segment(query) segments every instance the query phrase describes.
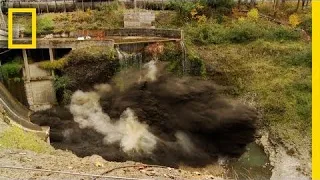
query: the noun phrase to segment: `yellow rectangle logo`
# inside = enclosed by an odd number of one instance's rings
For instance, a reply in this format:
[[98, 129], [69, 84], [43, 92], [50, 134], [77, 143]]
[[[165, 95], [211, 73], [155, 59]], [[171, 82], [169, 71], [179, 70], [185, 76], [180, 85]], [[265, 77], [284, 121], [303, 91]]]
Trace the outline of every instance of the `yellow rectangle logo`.
[[[35, 49], [36, 47], [36, 8], [9, 8], [8, 11], [8, 48], [11, 49]], [[16, 13], [31, 13], [32, 17], [32, 36], [31, 40], [32, 40], [31, 44], [13, 44], [13, 14]]]

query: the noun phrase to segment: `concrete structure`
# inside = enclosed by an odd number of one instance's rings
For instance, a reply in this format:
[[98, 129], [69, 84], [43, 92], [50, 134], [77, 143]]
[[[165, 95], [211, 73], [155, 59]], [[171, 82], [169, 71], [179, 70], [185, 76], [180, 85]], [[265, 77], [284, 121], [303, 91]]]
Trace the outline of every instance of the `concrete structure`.
[[[36, 63], [28, 65], [30, 67], [23, 70], [26, 72], [25, 74], [29, 74], [29, 76], [25, 75], [26, 79], [31, 79], [25, 81], [25, 88], [27, 99], [29, 106], [30, 109], [34, 111], [44, 110], [52, 107], [52, 105], [56, 104], [55, 89], [54, 91], [53, 80], [53, 75], [52, 73], [39, 68], [37, 63]], [[27, 73], [27, 69], [29, 69], [29, 73]]]
[[30, 122], [30, 118], [29, 117], [31, 113], [31, 111], [17, 101], [10, 93], [1, 82], [0, 85], [0, 104], [1, 108], [0, 109], [4, 108], [4, 113], [2, 110], [0, 113], [1, 113], [4, 120], [11, 125], [16, 126], [26, 131], [33, 133], [37, 135], [42, 139], [49, 142], [49, 134], [50, 128], [48, 127], [41, 127], [37, 125]]
[[[98, 39], [94, 38], [86, 40], [77, 40], [77, 33], [71, 33], [65, 38], [37, 38], [37, 48], [42, 49], [48, 49], [49, 53], [50, 61], [55, 61], [54, 50], [56, 48], [62, 49], [64, 48], [71, 49], [84, 48], [91, 46], [113, 47], [116, 45], [122, 49], [128, 49], [133, 50], [138, 49], [142, 49], [147, 45], [151, 43], [160, 42], [180, 41], [184, 38], [181, 30], [152, 29], [134, 28], [129, 29], [114, 29], [106, 30], [102, 33], [104, 34], [102, 39]], [[23, 76], [24, 76], [25, 89], [28, 105], [31, 110], [36, 111], [47, 109], [56, 104], [55, 90], [53, 85], [54, 73], [39, 68], [37, 63], [29, 63], [27, 49], [22, 49], [22, 53], [24, 62]], [[24, 39], [15, 39], [13, 43], [20, 44], [29, 43], [30, 39]], [[0, 48], [7, 48], [7, 39], [0, 39]], [[49, 37], [54, 37], [53, 35]]]
[[130, 12], [126, 12], [124, 15], [124, 28], [155, 28], [155, 26], [153, 26], [153, 24], [155, 20], [155, 13], [150, 11], [145, 11], [147, 12], [141, 11], [134, 11]]
[[[31, 110], [36, 111], [48, 109], [57, 103], [55, 93], [53, 82], [54, 78], [54, 73], [42, 69], [38, 67], [38, 63], [34, 63], [30, 64], [28, 61], [27, 51], [26, 49], [22, 49], [23, 58], [24, 62], [24, 78], [26, 95], [29, 107]], [[80, 41], [73, 38], [62, 38], [58, 39], [41, 39], [37, 40], [37, 48], [45, 49], [49, 49], [50, 62], [55, 60], [53, 48], [65, 48], [70, 49], [83, 48], [94, 45], [99, 46], [114, 46], [113, 40], [99, 40], [101, 41], [93, 40], [88, 40]], [[22, 44], [30, 40], [28, 39], [19, 39], [14, 41], [16, 43], [20, 43]], [[0, 45], [5, 46], [6, 40], [5, 42], [0, 40]]]
[[[34, 111], [44, 110], [52, 107], [52, 105], [56, 104], [55, 90], [54, 89], [53, 82], [54, 76], [53, 78], [53, 73], [49, 72], [38, 67], [38, 63], [28, 64], [27, 50], [23, 49], [24, 68], [25, 90], [28, 103], [30, 109]], [[50, 55], [51, 59], [53, 62], [53, 56], [51, 56]], [[52, 51], [52, 48], [48, 50]]]

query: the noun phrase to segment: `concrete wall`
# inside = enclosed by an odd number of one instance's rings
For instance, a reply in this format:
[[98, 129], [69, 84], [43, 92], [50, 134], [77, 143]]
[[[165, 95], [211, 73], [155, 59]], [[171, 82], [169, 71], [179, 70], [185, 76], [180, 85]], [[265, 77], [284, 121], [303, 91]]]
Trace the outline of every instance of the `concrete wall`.
[[29, 81], [31, 82], [25, 81], [25, 89], [28, 103], [31, 110], [35, 111], [44, 110], [52, 107], [52, 105], [56, 104], [56, 99], [55, 92], [53, 84], [53, 77], [51, 76], [51, 72], [39, 68], [37, 63], [33, 63], [35, 64], [29, 64], [30, 76], [31, 80]]
[[131, 36], [158, 37], [168, 38], [179, 39], [183, 39], [183, 35], [182, 30], [161, 29], [149, 29], [133, 28], [127, 29], [123, 28], [121, 29], [110, 29], [105, 31], [106, 36]]
[[[72, 49], [83, 48], [94, 45], [97, 46], [109, 46], [113, 47], [114, 45], [114, 41], [112, 40], [77, 40], [76, 38], [72, 39], [73, 38], [63, 39], [64, 38], [58, 39], [47, 39], [41, 38], [43, 39], [37, 39], [37, 48], [46, 48], [44, 49], [51, 48], [70, 48]], [[20, 39], [13, 42], [16, 44], [23, 44], [30, 43], [29, 41], [31, 40], [27, 39]], [[0, 38], [0, 47], [3, 48], [7, 48], [8, 46], [8, 41], [6, 40], [1, 40]]]
[[124, 14], [124, 28], [156, 28], [153, 26], [153, 22], [155, 21], [155, 14], [156, 13], [148, 11], [150, 12], [128, 12]]

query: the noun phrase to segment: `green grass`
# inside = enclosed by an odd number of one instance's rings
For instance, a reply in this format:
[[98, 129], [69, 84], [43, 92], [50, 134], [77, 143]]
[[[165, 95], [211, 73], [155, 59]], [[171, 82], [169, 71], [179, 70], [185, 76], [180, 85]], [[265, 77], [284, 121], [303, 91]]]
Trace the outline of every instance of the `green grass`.
[[235, 43], [246, 43], [255, 41], [259, 39], [262, 39], [270, 41], [289, 41], [287, 40], [296, 41], [302, 38], [302, 34], [297, 30], [286, 26], [278, 25], [268, 21], [260, 19], [259, 21], [252, 21], [249, 19], [242, 18], [244, 19], [234, 20], [230, 22], [220, 24], [213, 20], [210, 21], [204, 24], [192, 23], [185, 26], [185, 31], [187, 35], [188, 40], [195, 44], [204, 45], [212, 44]]
[[53, 152], [54, 149], [48, 144], [39, 138], [35, 135], [31, 133], [23, 131], [23, 130], [17, 127], [11, 127], [6, 130], [0, 134], [0, 147], [3, 148], [13, 148], [33, 151], [39, 153], [48, 153]]
[[116, 56], [116, 53], [114, 49], [109, 47], [95, 47], [91, 46], [93, 47], [89, 47], [72, 50], [69, 54], [62, 58], [58, 60], [52, 61], [54, 62], [48, 61], [42, 61], [39, 65], [39, 67], [49, 70], [61, 70], [68, 66], [68, 65], [73, 64], [84, 62], [88, 62], [105, 61], [114, 60]]
[[[102, 29], [119, 28], [123, 27], [123, 16], [124, 8], [119, 2], [115, 2], [108, 5], [104, 5], [95, 10], [91, 10], [89, 9], [85, 11], [79, 10], [74, 12], [62, 13], [48, 13], [37, 15], [37, 34], [46, 34], [68, 32], [75, 32], [79, 30], [93, 30]], [[24, 32], [27, 36], [31, 34], [31, 16], [18, 16], [14, 18], [14, 24], [22, 24], [25, 28]]]
[[280, 42], [260, 40], [245, 44], [228, 44], [194, 47], [205, 61], [207, 65], [212, 66], [215, 72], [208, 75], [219, 83], [224, 85], [233, 87], [226, 92], [226, 94], [241, 99], [249, 97], [255, 101], [256, 107], [262, 114], [262, 124], [266, 125], [270, 130], [274, 134], [281, 138], [285, 143], [294, 144], [301, 147], [305, 146], [304, 142], [310, 142], [311, 134], [311, 67], [310, 44], [302, 42]]
[[[311, 131], [311, 76], [312, 60], [311, 45], [303, 41], [302, 36], [298, 30], [286, 26], [280, 25], [260, 19], [256, 22], [248, 21], [246, 18], [238, 20], [233, 18], [219, 22], [215, 19], [211, 19], [205, 24], [201, 24], [193, 22], [186, 23], [183, 27], [185, 34], [185, 38], [188, 50], [194, 52], [195, 56], [199, 56], [209, 68], [205, 75], [207, 79], [212, 79], [217, 83], [229, 88], [224, 91], [225, 95], [240, 99], [254, 105], [262, 115], [261, 128], [267, 127], [273, 136], [280, 139], [287, 145], [293, 145], [299, 149], [310, 149]], [[169, 16], [175, 17], [174, 13], [166, 12], [157, 14], [157, 24], [161, 27], [173, 27], [176, 25], [174, 20], [162, 20]], [[173, 53], [168, 53], [168, 58]], [[306, 29], [310, 26], [306, 23]]]

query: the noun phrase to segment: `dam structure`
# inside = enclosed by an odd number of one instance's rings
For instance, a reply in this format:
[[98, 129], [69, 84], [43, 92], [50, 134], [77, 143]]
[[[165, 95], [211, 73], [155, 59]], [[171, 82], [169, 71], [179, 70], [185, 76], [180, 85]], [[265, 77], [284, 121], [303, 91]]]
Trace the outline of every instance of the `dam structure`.
[[[175, 29], [157, 29], [150, 26], [155, 17], [148, 18], [148, 23], [142, 20], [146, 16], [150, 16], [150, 13], [141, 13], [135, 14], [131, 12], [124, 17], [124, 28], [101, 30], [82, 30], [80, 31], [49, 34], [41, 35], [37, 35], [36, 49], [46, 53], [48, 59], [43, 59], [35, 62], [32, 56], [36, 50], [32, 49], [15, 49], [15, 53], [20, 53], [23, 60], [22, 77], [22, 86], [18, 88], [12, 87], [7, 87], [3, 84], [0, 84], [0, 103], [4, 108], [10, 120], [15, 124], [24, 129], [38, 134], [45, 140], [48, 136], [48, 128], [35, 125], [30, 122], [30, 115], [34, 112], [49, 109], [57, 104], [57, 100], [54, 85], [55, 75], [53, 71], [44, 70], [39, 67], [39, 63], [43, 60], [49, 60], [52, 62], [62, 57], [57, 56], [58, 52], [62, 50], [70, 51], [77, 49], [85, 48], [91, 46], [114, 48], [118, 51], [126, 51], [131, 54], [136, 51], [140, 51], [150, 44], [165, 42], [183, 42], [183, 31]], [[69, 1], [55, 1], [32, 1], [1, 1], [1, 8], [5, 13], [1, 13], [0, 22], [0, 48], [3, 54], [12, 49], [8, 49], [8, 35], [6, 21], [4, 17], [6, 11], [2, 9], [10, 7], [19, 8], [37, 8], [39, 13], [42, 7], [41, 3], [45, 3], [44, 7], [48, 10], [52, 6], [50, 4], [54, 3], [56, 9], [59, 4], [63, 4], [64, 10], [66, 10], [66, 2], [71, 2]], [[29, 44], [31, 41], [31, 37], [20, 36], [20, 31], [13, 30], [13, 44]], [[81, 6], [90, 3], [92, 8], [94, 3], [108, 3], [111, 1], [85, 1], [81, 1]], [[75, 6], [80, 1], [71, 1]], [[24, 96], [23, 100], [18, 96]], [[40, 54], [36, 54], [38, 57]]]
[[[99, 37], [95, 37], [96, 31], [82, 31], [66, 35], [64, 34], [56, 34], [48, 36], [41, 36], [37, 38], [37, 49], [41, 49], [44, 51], [48, 51], [50, 60], [52, 62], [56, 60], [56, 51], [63, 49], [67, 49], [69, 50], [88, 47], [89, 46], [110, 47], [125, 51], [129, 50], [134, 51], [142, 49], [150, 44], [161, 42], [179, 42], [183, 40], [183, 32], [179, 30], [157, 29], [141, 28], [122, 28], [116, 29], [104, 30], [101, 38], [101, 31]], [[44, 70], [39, 67], [39, 62], [32, 62], [28, 54], [34, 50], [30, 49], [21, 49], [19, 50], [22, 54], [24, 64], [23, 67], [23, 77], [24, 89], [27, 103], [22, 118], [19, 117], [22, 111], [18, 110], [23, 105], [14, 98], [6, 88], [4, 85], [0, 86], [0, 95], [1, 95], [1, 89], [7, 96], [0, 96], [1, 104], [6, 108], [6, 112], [12, 112], [10, 118], [20, 126], [31, 131], [36, 131], [40, 133], [42, 137], [47, 136], [48, 132], [49, 131], [31, 123], [28, 116], [33, 112], [48, 109], [58, 104], [57, 101], [54, 86], [54, 72]], [[23, 44], [29, 42], [31, 38], [17, 38], [13, 40], [16, 43]], [[0, 49], [7, 49], [7, 39], [0, 39]], [[12, 101], [19, 105], [5, 105]], [[90, 37], [90, 39], [83, 39], [78, 37]]]

